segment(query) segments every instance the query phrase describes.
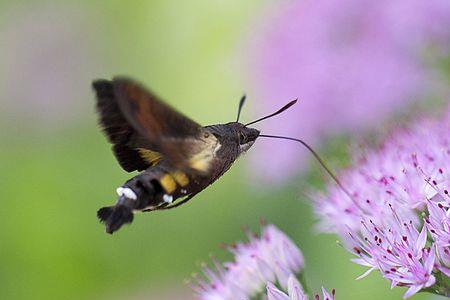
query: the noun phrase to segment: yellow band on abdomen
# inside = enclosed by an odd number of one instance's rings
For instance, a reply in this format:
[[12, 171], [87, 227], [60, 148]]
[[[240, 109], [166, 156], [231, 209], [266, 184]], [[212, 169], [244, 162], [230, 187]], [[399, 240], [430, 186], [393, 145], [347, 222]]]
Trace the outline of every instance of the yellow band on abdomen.
[[166, 192], [166, 193], [170, 194], [174, 192], [176, 189], [177, 185], [174, 179], [171, 175], [167, 174], [166, 174], [160, 179], [160, 183]]
[[171, 174], [172, 176], [179, 185], [183, 187], [187, 186], [189, 183], [189, 179], [187, 175], [184, 172], [180, 171], [176, 171]]

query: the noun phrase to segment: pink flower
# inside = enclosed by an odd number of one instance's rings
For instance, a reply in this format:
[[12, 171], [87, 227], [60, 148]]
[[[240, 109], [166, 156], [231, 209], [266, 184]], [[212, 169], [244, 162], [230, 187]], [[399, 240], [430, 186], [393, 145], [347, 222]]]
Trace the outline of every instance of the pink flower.
[[[213, 260], [216, 272], [206, 266], [203, 270], [207, 281], [197, 277], [198, 285], [194, 287], [198, 295], [198, 299], [205, 300], [239, 300], [260, 299], [255, 297], [262, 296], [262, 299], [273, 300], [308, 300], [301, 285], [296, 278], [302, 271], [304, 264], [302, 253], [288, 237], [273, 225], [269, 225], [264, 227], [260, 238], [248, 232], [249, 241], [245, 243], [240, 243], [228, 249], [234, 254], [234, 261], [221, 264]], [[331, 295], [322, 288], [324, 300], [334, 300], [334, 289]], [[263, 295], [265, 286], [267, 295]], [[316, 294], [316, 300], [321, 298]]]
[[441, 272], [448, 277], [450, 264], [449, 248], [450, 244], [450, 201], [448, 189], [450, 185], [450, 117], [447, 116], [438, 121], [422, 120], [410, 128], [393, 133], [379, 149], [367, 151], [363, 158], [355, 160], [354, 167], [345, 171], [340, 178], [344, 186], [351, 192], [350, 197], [334, 186], [329, 186], [327, 195], [315, 195], [315, 209], [321, 220], [319, 227], [324, 231], [337, 233], [343, 238], [346, 247], [358, 257], [354, 262], [370, 268], [361, 278], [374, 270], [379, 270], [383, 276], [391, 281], [391, 286], [405, 286], [409, 288], [404, 297], [408, 297], [421, 290], [431, 287], [444, 295], [449, 295], [450, 289], [445, 280], [438, 280]]
[[[277, 288], [273, 283], [269, 282], [267, 285], [267, 294], [268, 300], [309, 300], [308, 296], [304, 292], [301, 285], [295, 277], [294, 275], [290, 275], [288, 282], [288, 292], [286, 293]], [[323, 300], [334, 300], [335, 291], [333, 289], [331, 294], [327, 292], [324, 288], [322, 288]], [[316, 295], [314, 299], [318, 300], [320, 299], [320, 295]]]
[[249, 233], [249, 241], [246, 243], [239, 243], [234, 246], [229, 248], [229, 251], [234, 254], [234, 261], [224, 263], [223, 266], [215, 262], [215, 272], [206, 266], [203, 271], [208, 281], [199, 279], [198, 285], [195, 289], [202, 300], [224, 300], [247, 299], [261, 292], [268, 281], [277, 283], [284, 288], [287, 288], [288, 283], [288, 279], [291, 274], [299, 274], [303, 268], [304, 262], [303, 256], [301, 252], [297, 247], [286, 235], [273, 225], [268, 225], [262, 229], [261, 237], [259, 238]]
[[439, 193], [433, 200], [428, 202], [427, 209], [428, 207], [429, 216], [425, 218], [426, 226], [432, 237], [435, 242], [435, 245], [439, 262], [436, 266], [439, 270], [447, 276], [450, 277], [450, 217], [449, 202], [443, 199]]
[[279, 289], [272, 283], [268, 281], [267, 288], [267, 292], [268, 300], [307, 300], [308, 298], [306, 294], [305, 294], [301, 285], [298, 281], [294, 275], [290, 275], [288, 281], [288, 292], [287, 294]]
[[389, 225], [379, 226], [372, 222], [361, 221], [363, 227], [359, 235], [354, 237], [352, 233], [349, 234], [354, 238], [354, 251], [360, 258], [352, 260], [356, 263], [370, 267], [370, 270], [358, 278], [364, 277], [374, 269], [380, 270], [384, 277], [391, 280], [391, 286], [393, 287], [398, 285], [409, 286], [409, 290], [405, 294], [405, 299], [424, 288], [432, 286], [435, 282], [435, 278], [432, 274], [435, 258], [435, 248], [431, 249], [425, 246], [427, 237], [427, 232], [425, 227], [423, 227], [420, 234], [411, 222], [407, 223], [403, 221], [392, 210], [392, 216], [388, 221], [393, 222]]
[[[290, 2], [282, 9], [273, 9], [274, 16], [261, 19], [263, 29], [260, 37], [256, 37], [251, 59], [251, 78], [255, 84], [255, 98], [262, 100], [261, 110], [265, 111], [290, 99], [297, 98], [301, 99], [297, 109], [286, 113], [283, 120], [277, 119], [269, 120], [263, 124], [263, 132], [274, 132], [301, 138], [314, 145], [318, 145], [324, 136], [349, 132], [356, 132], [376, 126], [410, 103], [437, 91], [436, 87], [444, 88], [441, 75], [432, 68], [450, 49], [450, 3], [445, 0], [402, 0], [396, 1], [344, 0], [318, 1], [307, 0]], [[264, 178], [271, 180], [280, 180], [305, 165], [306, 158], [310, 158], [308, 151], [299, 151], [295, 144], [270, 141], [260, 144], [259, 155], [254, 157], [256, 170], [263, 170]], [[274, 159], [273, 154], [275, 147], [279, 153], [282, 144], [282, 154]]]

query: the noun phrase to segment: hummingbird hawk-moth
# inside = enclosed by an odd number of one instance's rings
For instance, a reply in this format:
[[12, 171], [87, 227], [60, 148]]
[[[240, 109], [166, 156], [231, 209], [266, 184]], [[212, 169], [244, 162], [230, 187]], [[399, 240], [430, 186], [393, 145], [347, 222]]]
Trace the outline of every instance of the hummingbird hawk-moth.
[[295, 104], [297, 100], [293, 100], [274, 113], [246, 124], [239, 123], [239, 116], [245, 100], [245, 95], [240, 102], [236, 121], [217, 125], [202, 126], [178, 112], [162, 101], [153, 93], [134, 81], [123, 77], [117, 77], [112, 80], [97, 80], [92, 83], [96, 94], [99, 123], [112, 146], [113, 152], [121, 167], [128, 172], [137, 171], [141, 172], [117, 189], [118, 199], [115, 205], [98, 209], [97, 216], [106, 226], [106, 232], [111, 234], [121, 228], [122, 225], [132, 222], [135, 212], [142, 212], [175, 208], [185, 203], [214, 182], [228, 170], [239, 156], [250, 148], [258, 137], [281, 138], [293, 140], [303, 144], [322, 162], [315, 152], [303, 141], [288, 137], [263, 135], [258, 130], [247, 126], [278, 114]]

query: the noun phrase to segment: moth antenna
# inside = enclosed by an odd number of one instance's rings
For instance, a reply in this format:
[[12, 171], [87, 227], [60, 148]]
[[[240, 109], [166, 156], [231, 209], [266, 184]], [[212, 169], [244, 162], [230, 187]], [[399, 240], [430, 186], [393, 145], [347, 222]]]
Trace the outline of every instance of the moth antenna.
[[277, 115], [283, 112], [292, 106], [296, 103], [298, 99], [294, 99], [296, 100], [291, 101], [287, 104], [274, 113], [251, 122], [244, 125], [245, 127], [261, 121], [272, 117]]
[[246, 99], [246, 95], [244, 94], [240, 100], [238, 110], [237, 116], [236, 123], [239, 122], [240, 117], [242, 109], [244, 105]]
[[267, 135], [263, 135], [261, 134], [257, 137], [264, 137], [269, 138], [280, 139], [289, 140], [297, 142], [301, 144], [312, 153], [315, 158], [323, 168], [328, 174], [336, 183], [347, 196], [354, 202], [357, 207], [360, 207], [356, 201], [354, 201], [353, 197], [352, 197], [350, 192], [345, 188], [337, 177], [326, 164], [319, 155], [316, 151], [314, 151], [312, 147], [307, 144], [307, 143], [300, 139], [285, 136]]

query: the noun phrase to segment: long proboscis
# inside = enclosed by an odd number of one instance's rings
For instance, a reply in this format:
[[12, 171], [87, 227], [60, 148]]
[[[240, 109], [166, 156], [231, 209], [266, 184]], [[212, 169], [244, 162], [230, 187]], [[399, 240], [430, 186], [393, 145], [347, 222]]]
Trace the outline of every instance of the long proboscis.
[[308, 144], [304, 141], [303, 140], [291, 137], [274, 135], [270, 135], [260, 134], [259, 137], [264, 137], [269, 138], [280, 139], [289, 140], [297, 142], [301, 144], [312, 153], [315, 158], [323, 168], [328, 174], [336, 183], [349, 198], [354, 202], [350, 192], [345, 188], [337, 177], [326, 164], [317, 152]]
[[274, 113], [273, 113], [269, 115], [256, 120], [246, 124], [243, 126], [248, 126], [266, 119], [270, 118], [279, 114], [283, 112], [295, 104], [298, 100], [299, 99], [295, 99], [284, 106]]

